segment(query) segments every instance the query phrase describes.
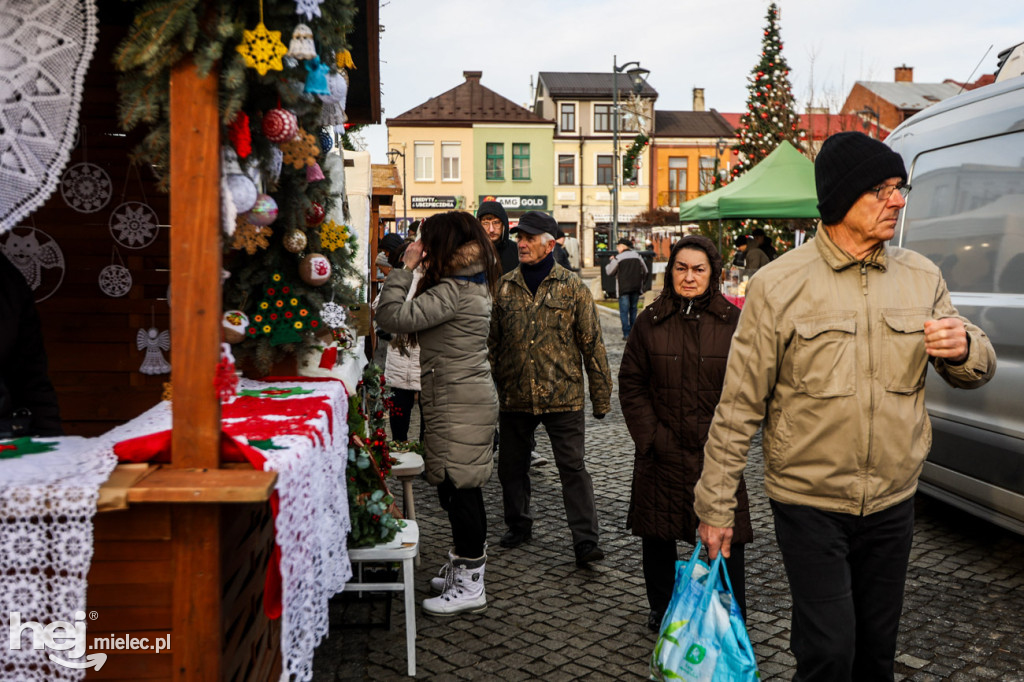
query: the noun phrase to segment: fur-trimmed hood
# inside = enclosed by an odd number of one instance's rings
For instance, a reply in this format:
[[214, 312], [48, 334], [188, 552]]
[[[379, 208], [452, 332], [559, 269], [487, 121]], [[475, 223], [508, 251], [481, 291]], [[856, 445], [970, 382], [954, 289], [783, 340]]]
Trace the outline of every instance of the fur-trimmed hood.
[[485, 257], [479, 242], [467, 242], [458, 248], [446, 267], [444, 271], [446, 276], [463, 276], [474, 275], [485, 270]]

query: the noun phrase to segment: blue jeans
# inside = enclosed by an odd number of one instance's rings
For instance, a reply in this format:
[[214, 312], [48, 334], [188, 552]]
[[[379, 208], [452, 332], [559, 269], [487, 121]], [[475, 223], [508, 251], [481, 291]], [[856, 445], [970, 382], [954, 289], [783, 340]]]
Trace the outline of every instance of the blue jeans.
[[638, 292], [619, 295], [619, 309], [622, 328], [624, 338], [628, 337], [636, 318], [639, 296]]

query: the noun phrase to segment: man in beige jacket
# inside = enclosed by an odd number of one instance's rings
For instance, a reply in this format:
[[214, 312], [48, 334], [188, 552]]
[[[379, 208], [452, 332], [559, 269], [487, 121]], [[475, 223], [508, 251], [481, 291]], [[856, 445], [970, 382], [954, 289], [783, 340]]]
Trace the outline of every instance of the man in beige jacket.
[[841, 132], [827, 139], [816, 160], [815, 173], [821, 218], [817, 238], [763, 267], [751, 281], [728, 361], [724, 387], [706, 443], [704, 469], [695, 491], [700, 536], [712, 555], [729, 555], [736, 490], [751, 439], [763, 421], [765, 484], [793, 598], [791, 646], [797, 661], [796, 681], [892, 680], [897, 636], [913, 529], [913, 499], [920, 471], [931, 444], [931, 427], [924, 405], [925, 376], [928, 362], [947, 383], [960, 388], [978, 388], [992, 377], [997, 361], [987, 335], [956, 312], [939, 269], [922, 255], [885, 244], [892, 236], [909, 187], [902, 158], [883, 144], [860, 133]]

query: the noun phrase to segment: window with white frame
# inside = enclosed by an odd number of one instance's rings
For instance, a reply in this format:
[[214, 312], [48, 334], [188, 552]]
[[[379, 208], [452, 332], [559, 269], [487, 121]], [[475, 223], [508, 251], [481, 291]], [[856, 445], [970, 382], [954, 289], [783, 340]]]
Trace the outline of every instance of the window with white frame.
[[593, 108], [594, 114], [594, 132], [612, 132], [612, 114], [613, 106], [609, 104], [594, 104]]
[[576, 110], [575, 103], [562, 103], [560, 106], [560, 132], [574, 132], [576, 127]]
[[441, 149], [442, 173], [442, 180], [453, 181], [461, 180], [461, 169], [460, 165], [461, 151], [461, 144], [458, 142], [441, 142]]
[[572, 155], [558, 154], [558, 185], [575, 185], [575, 180], [574, 173], [575, 157]]
[[434, 180], [434, 146], [433, 142], [414, 142], [414, 173], [416, 181], [425, 182], [430, 182]]

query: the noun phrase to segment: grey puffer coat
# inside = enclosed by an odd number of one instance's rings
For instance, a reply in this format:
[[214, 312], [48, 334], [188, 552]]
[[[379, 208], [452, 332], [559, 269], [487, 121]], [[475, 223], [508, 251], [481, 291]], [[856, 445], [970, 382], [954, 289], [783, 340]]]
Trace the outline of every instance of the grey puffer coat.
[[404, 300], [414, 278], [409, 270], [393, 270], [385, 282], [376, 313], [378, 327], [392, 333], [417, 333], [420, 352], [421, 386], [420, 398], [425, 428], [425, 471], [428, 483], [439, 485], [447, 474], [457, 488], [481, 487], [489, 479], [493, 465], [493, 437], [498, 415], [498, 401], [487, 356], [487, 340], [490, 324], [491, 302], [486, 284], [473, 282], [468, 279], [484, 272], [483, 257], [477, 244], [469, 243], [460, 248], [447, 271], [452, 275], [408, 301]]

